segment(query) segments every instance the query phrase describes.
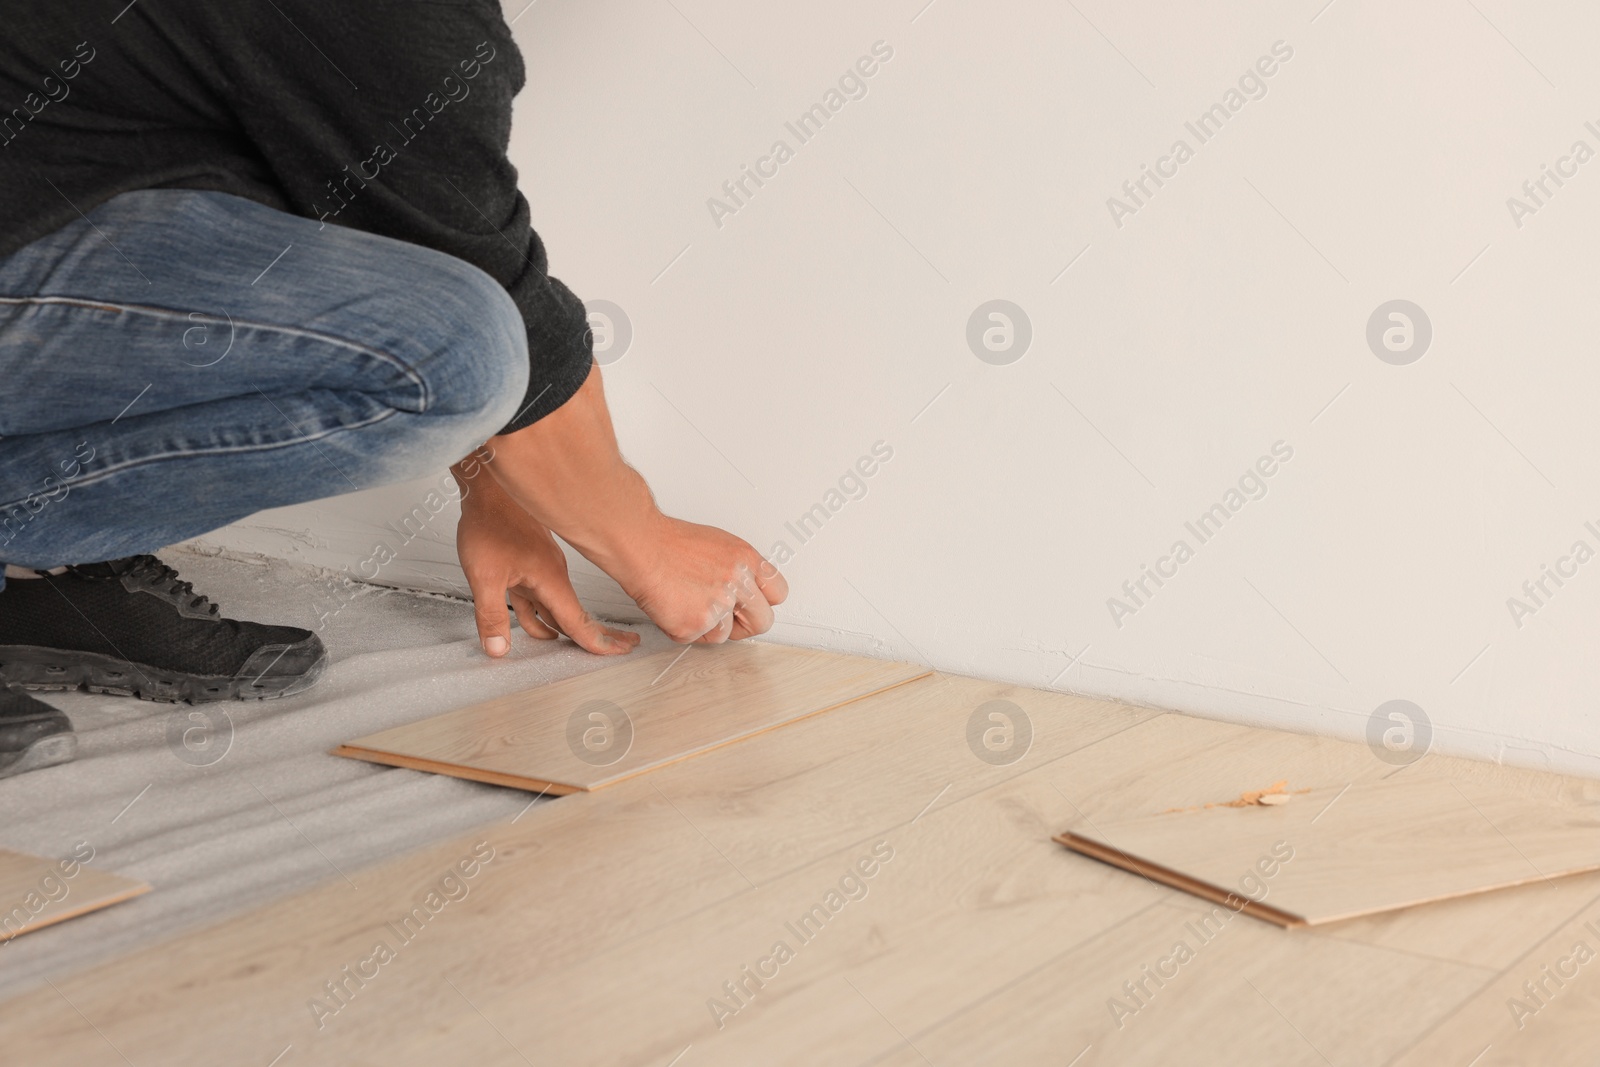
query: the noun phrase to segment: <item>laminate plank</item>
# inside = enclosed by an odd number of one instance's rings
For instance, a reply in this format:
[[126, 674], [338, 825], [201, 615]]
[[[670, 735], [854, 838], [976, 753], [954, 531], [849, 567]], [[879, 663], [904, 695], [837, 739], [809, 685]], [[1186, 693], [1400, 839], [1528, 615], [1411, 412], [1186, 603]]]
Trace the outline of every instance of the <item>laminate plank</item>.
[[334, 750], [339, 755], [557, 795], [598, 789], [835, 708], [875, 693], [927, 677], [933, 672], [919, 666], [748, 641], [665, 652], [356, 739]]
[[1600, 869], [1600, 812], [1491, 789], [1484, 785], [1422, 776], [1312, 790], [1286, 804], [1177, 811], [1092, 826], [1086, 822], [1056, 837], [1065, 846], [1222, 904], [1234, 900], [1245, 913], [1285, 926], [1314, 925]]
[[[766, 734], [760, 744], [726, 748], [651, 775], [651, 783], [722, 853], [759, 884], [838, 849], [840, 842], [860, 839], [1041, 768], [1164, 713], [1158, 711], [999, 683], [938, 674], [932, 679], [854, 704], [848, 715], [818, 717], [797, 728]], [[1030, 736], [1025, 748], [992, 763], [974, 753], [970, 724], [976, 714], [981, 725], [998, 705]], [[1048, 836], [1050, 823], [1034, 828]], [[1071, 812], [1056, 796], [1060, 811]]]
[[1395, 779], [1425, 777], [1486, 786], [1493, 791], [1555, 802], [1574, 807], [1600, 803], [1600, 781], [1431, 754], [1404, 769], [1378, 759], [1365, 743], [1224, 722], [1173, 713], [1151, 718], [1060, 764], [1054, 781], [1086, 819], [1101, 823], [1224, 802], [1284, 779], [1289, 792]]
[[1261, 789], [1283, 780], [1288, 790], [1338, 788], [1353, 783], [1381, 780], [1397, 769], [1375, 758], [1365, 745], [1328, 738], [1170, 714], [1141, 723], [1059, 763], [1051, 779], [1080, 817], [1093, 826], [1227, 801], [1248, 790]]
[[[1321, 936], [1354, 940], [1418, 954], [1445, 957], [1494, 970], [1508, 967], [1586, 902], [1600, 895], [1600, 872], [1577, 875], [1443, 901], [1315, 928]], [[1600, 801], [1600, 782], [1541, 771], [1431, 755], [1402, 774], [1446, 777], [1466, 788], [1477, 783], [1501, 791], [1575, 807], [1591, 807]]]
[[86, 866], [74, 856], [58, 860], [0, 849], [0, 942], [80, 915], [116, 904], [148, 891], [149, 885], [118, 875]]
[[1596, 1062], [1595, 1020], [1600, 1017], [1600, 896], [1598, 892], [1551, 928], [1551, 932], [1496, 975], [1394, 1062], [1394, 1067], [1430, 1067], [1442, 1063], [1470, 1064], [1474, 1067], [1589, 1067]]
[[[1600, 782], [1550, 773], [1431, 754], [1403, 770], [1378, 759], [1365, 744], [1170, 714], [1149, 720], [1056, 763], [1051, 781], [1072, 804], [1071, 815], [1101, 825], [1126, 818], [1220, 801], [1286, 778], [1290, 788], [1341, 788], [1354, 782], [1414, 777], [1433, 777], [1578, 807], [1600, 801]], [[1565, 878], [1424, 905], [1312, 928], [1319, 935], [1494, 969], [1508, 965], [1586, 899], [1600, 891], [1600, 874], [1580, 874]]]
[[1452, 899], [1310, 929], [1320, 936], [1354, 941], [1420, 955], [1451, 959], [1493, 971], [1508, 967], [1588, 901], [1600, 898], [1600, 873], [1588, 873], [1470, 896]]
[[[1048, 1063], [1088, 1067], [1158, 1067], [1195, 1063], [1266, 1067], [1294, 1064], [1382, 1065], [1445, 1015], [1486, 978], [1480, 969], [1311, 936], [1244, 919], [1220, 920], [1215, 907], [1189, 897], [1159, 904], [1002, 987], [974, 991], [967, 1003], [924, 1030], [903, 1027], [906, 1039], [936, 1065]], [[908, 1063], [903, 1042], [892, 1055], [859, 1064]], [[877, 995], [869, 981], [860, 982], [863, 993]]]

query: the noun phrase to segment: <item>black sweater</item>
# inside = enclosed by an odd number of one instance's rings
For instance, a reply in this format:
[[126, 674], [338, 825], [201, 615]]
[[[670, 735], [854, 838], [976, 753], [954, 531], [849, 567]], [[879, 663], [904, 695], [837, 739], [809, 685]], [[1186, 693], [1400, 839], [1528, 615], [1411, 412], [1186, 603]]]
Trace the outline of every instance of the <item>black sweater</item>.
[[507, 288], [526, 322], [533, 374], [522, 412], [505, 430], [519, 429], [558, 408], [579, 388], [590, 369], [591, 350], [583, 304], [547, 271], [546, 255], [506, 154], [513, 97], [525, 82], [522, 60], [495, 0], [133, 0], [6, 0], [0, 13], [0, 258], [122, 192], [150, 188], [208, 189], [240, 195], [277, 209], [430, 247], [476, 265]]

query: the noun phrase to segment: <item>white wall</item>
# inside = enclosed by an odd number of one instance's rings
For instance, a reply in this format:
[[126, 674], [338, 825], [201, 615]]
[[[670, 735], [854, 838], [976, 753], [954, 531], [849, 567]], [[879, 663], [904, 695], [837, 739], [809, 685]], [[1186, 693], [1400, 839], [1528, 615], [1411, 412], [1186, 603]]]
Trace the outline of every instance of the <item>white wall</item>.
[[[939, 668], [1340, 735], [1360, 737], [1381, 701], [1414, 700], [1448, 750], [1597, 774], [1600, 561], [1590, 561], [1518, 626], [1506, 601], [1580, 539], [1600, 550], [1600, 459], [1593, 447], [1600, 159], [1586, 164], [1518, 227], [1506, 201], [1579, 140], [1600, 151], [1600, 75], [1589, 53], [1600, 23], [1592, 5], [1350, 0], [1211, 4], [937, 0], [747, 5], [725, 0], [540, 0], [515, 22], [530, 70], [512, 149], [556, 272], [581, 295], [625, 308], [635, 337], [605, 377], [625, 449], [670, 511], [796, 550], [777, 640], [928, 661]], [[415, 485], [262, 515], [208, 540], [339, 567], [368, 555], [376, 523], [403, 515], [424, 491]], [[1390, 299], [1413, 300], [1432, 321], [1431, 347], [1409, 366], [1381, 362], [1365, 340], [1368, 316]], [[1031, 347], [1009, 366], [980, 362], [965, 340], [969, 315], [996, 297], [1019, 304], [1032, 324]], [[784, 128], [880, 40], [894, 55], [806, 145]], [[1280, 440], [1294, 453], [1208, 544], [1184, 529]], [[1280, 40], [1294, 53], [1207, 144], [1184, 128]], [[806, 545], [785, 530], [880, 440], [894, 455]], [[454, 574], [446, 515], [382, 579], [445, 588]], [[782, 138], [796, 153], [738, 212], [715, 223], [706, 200]], [[1106, 602], [1182, 537], [1195, 555], [1119, 627]], [[1119, 227], [1106, 201], [1182, 138], [1195, 154]], [[585, 579], [593, 603], [616, 613], [618, 596]]]

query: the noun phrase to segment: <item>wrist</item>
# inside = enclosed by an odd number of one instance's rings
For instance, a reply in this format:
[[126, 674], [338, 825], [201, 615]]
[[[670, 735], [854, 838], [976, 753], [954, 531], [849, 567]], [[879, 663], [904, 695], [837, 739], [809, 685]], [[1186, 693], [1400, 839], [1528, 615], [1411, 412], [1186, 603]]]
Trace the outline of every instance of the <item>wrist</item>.
[[624, 467], [625, 473], [594, 504], [561, 528], [553, 527], [573, 548], [626, 588], [631, 588], [637, 577], [649, 572], [651, 556], [659, 542], [662, 528], [668, 520], [656, 505], [644, 479], [629, 467]]
[[490, 472], [486, 462], [494, 455], [485, 446], [451, 467], [450, 471], [458, 488], [458, 500], [463, 516], [473, 513], [504, 510], [507, 506], [520, 509]]

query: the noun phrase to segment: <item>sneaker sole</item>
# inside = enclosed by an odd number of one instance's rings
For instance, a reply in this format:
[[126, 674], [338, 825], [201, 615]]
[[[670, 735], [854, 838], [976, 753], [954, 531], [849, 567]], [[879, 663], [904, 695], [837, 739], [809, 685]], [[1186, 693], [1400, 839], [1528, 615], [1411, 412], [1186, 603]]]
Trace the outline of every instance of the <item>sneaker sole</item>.
[[13, 684], [34, 691], [86, 690], [90, 692], [139, 697], [150, 701], [199, 703], [235, 699], [267, 699], [293, 695], [308, 689], [317, 681], [328, 663], [326, 652], [304, 671], [294, 675], [245, 678], [194, 675], [135, 664], [106, 655], [30, 646], [0, 646], [0, 675]]
[[77, 755], [77, 736], [69, 731], [41, 738], [19, 754], [18, 758], [0, 767], [0, 778], [5, 778], [29, 771], [72, 761]]

